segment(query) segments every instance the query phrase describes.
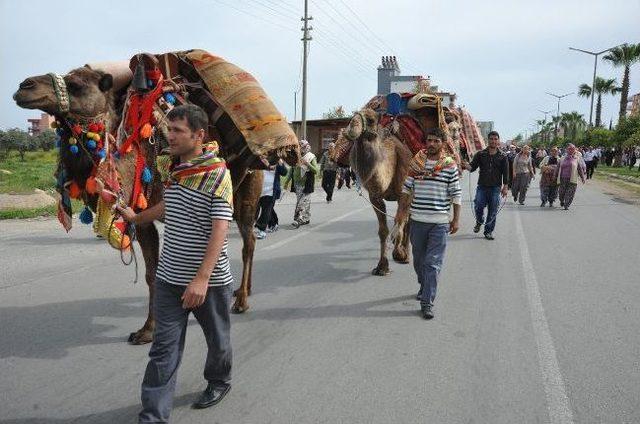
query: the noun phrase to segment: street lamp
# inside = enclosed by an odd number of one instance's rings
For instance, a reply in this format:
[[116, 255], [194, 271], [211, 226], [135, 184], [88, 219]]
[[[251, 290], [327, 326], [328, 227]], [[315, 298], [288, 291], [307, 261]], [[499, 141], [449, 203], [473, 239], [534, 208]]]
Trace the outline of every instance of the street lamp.
[[589, 127], [592, 127], [593, 106], [594, 102], [594, 97], [596, 76], [597, 64], [598, 60], [598, 56], [611, 50], [622, 45], [623, 44], [618, 45], [599, 52], [593, 52], [575, 48], [569, 47], [570, 50], [581, 52], [594, 56], [594, 67], [592, 84], [591, 89], [590, 115]]
[[[557, 98], [558, 99], [557, 106], [557, 115], [555, 116], [559, 117], [560, 115], [560, 101], [561, 99], [570, 95], [575, 94], [573, 93], [574, 92], [561, 95], [546, 92], [546, 94], [550, 95]], [[558, 124], [557, 120], [556, 120], [554, 133], [555, 131], [555, 136], [557, 139], [558, 128]]]
[[537, 110], [540, 112], [544, 114], [544, 118], [545, 124], [547, 119], [547, 114], [551, 113], [553, 111], [549, 111]]

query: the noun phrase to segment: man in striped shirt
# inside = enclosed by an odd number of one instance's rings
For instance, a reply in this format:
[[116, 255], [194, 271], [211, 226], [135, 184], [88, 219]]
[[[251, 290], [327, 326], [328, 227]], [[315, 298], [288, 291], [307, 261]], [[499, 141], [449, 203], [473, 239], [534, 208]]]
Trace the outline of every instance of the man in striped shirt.
[[[438, 128], [427, 130], [426, 141], [426, 160], [421, 172], [416, 175], [407, 177], [399, 203], [396, 223], [404, 221], [408, 213], [410, 217], [410, 238], [412, 246], [413, 262], [420, 288], [417, 297], [421, 304], [422, 318], [431, 319], [435, 316], [433, 309], [439, 275], [443, 262], [447, 240], [447, 234], [453, 234], [458, 231], [461, 199], [461, 191], [458, 170], [454, 160], [444, 155], [443, 148], [445, 134]], [[453, 216], [450, 221], [450, 210], [453, 204]]]
[[[233, 214], [229, 199], [224, 199], [211, 192], [191, 188], [174, 173], [165, 190], [163, 201], [137, 214], [129, 208], [118, 208], [124, 219], [138, 225], [164, 218], [164, 241], [157, 269], [153, 305], [156, 323], [152, 345], [142, 387], [142, 411], [139, 415], [139, 423], [167, 423], [171, 412], [177, 372], [183, 351], [189, 314], [193, 313], [203, 330], [208, 348], [204, 376], [209, 384], [193, 407], [205, 408], [219, 403], [230, 390], [232, 355], [230, 337], [230, 306], [232, 295], [232, 279], [227, 251], [227, 232]], [[175, 108], [167, 114], [169, 147], [172, 158], [176, 159], [172, 169], [181, 169], [185, 167], [195, 171], [199, 170], [195, 164], [210, 163], [216, 160], [214, 154], [205, 154], [203, 146], [208, 120], [206, 113], [196, 105], [183, 105]], [[229, 177], [227, 168], [217, 166], [220, 181]], [[213, 172], [202, 172], [204, 186]]]

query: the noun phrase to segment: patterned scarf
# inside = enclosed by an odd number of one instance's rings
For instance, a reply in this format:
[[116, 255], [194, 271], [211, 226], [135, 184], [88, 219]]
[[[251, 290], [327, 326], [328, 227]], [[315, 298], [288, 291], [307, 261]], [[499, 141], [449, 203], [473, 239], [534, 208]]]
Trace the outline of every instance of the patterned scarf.
[[423, 149], [416, 154], [409, 163], [409, 176], [410, 176], [416, 179], [423, 179], [432, 177], [437, 175], [442, 169], [449, 168], [456, 166], [456, 163], [454, 159], [442, 152], [440, 157], [432, 169], [428, 169], [426, 166], [427, 162], [427, 150]]
[[203, 145], [203, 154], [186, 162], [175, 164], [173, 158], [168, 155], [157, 157], [157, 167], [163, 183], [168, 184], [174, 182], [184, 187], [205, 193], [213, 194], [223, 199], [233, 208], [233, 189], [230, 174], [226, 166], [225, 161], [217, 156], [219, 150], [217, 142], [214, 141]]

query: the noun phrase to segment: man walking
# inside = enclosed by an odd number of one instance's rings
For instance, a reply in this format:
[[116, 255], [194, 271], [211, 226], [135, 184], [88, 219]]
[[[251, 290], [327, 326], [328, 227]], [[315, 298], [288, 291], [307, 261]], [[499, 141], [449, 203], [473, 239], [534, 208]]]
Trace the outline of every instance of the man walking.
[[[413, 262], [420, 287], [417, 297], [421, 304], [422, 318], [431, 319], [435, 316], [433, 310], [439, 276], [443, 263], [447, 240], [447, 234], [455, 234], [459, 227], [459, 221], [461, 198], [461, 190], [459, 182], [458, 169], [453, 159], [445, 155], [443, 149], [445, 135], [438, 127], [427, 132], [426, 139], [426, 160], [414, 167], [421, 170], [417, 173], [409, 176], [405, 181], [396, 216], [396, 224], [406, 221], [407, 215], [410, 215], [410, 238], [412, 246]], [[449, 222], [449, 212], [453, 203], [453, 218]], [[416, 161], [425, 151], [421, 151], [414, 159], [414, 163], [423, 161]]]
[[156, 323], [149, 360], [143, 380], [141, 397], [143, 410], [139, 413], [139, 423], [168, 423], [171, 410], [178, 369], [184, 348], [189, 313], [193, 313], [204, 333], [208, 348], [204, 372], [208, 385], [197, 401], [193, 404], [193, 408], [205, 408], [219, 403], [230, 390], [232, 355], [230, 339], [230, 306], [232, 295], [230, 265], [227, 253], [227, 232], [232, 216], [232, 188], [230, 176], [223, 160], [217, 157], [217, 143], [203, 144], [208, 124], [207, 114], [196, 105], [182, 105], [167, 113], [169, 149], [171, 156], [158, 156], [158, 171], [166, 186], [163, 201], [137, 214], [130, 208], [118, 208], [124, 219], [136, 225], [152, 222], [163, 217], [165, 222], [164, 241], [157, 269], [153, 305]]
[[322, 176], [322, 187], [326, 194], [326, 199], [327, 203], [332, 202], [332, 198], [336, 182], [338, 164], [332, 159], [335, 147], [335, 143], [330, 143], [327, 150], [324, 153], [320, 162], [320, 169]]
[[[508, 162], [506, 156], [499, 150], [500, 140], [498, 131], [492, 131], [488, 134], [489, 146], [485, 149], [477, 153], [472, 160], [471, 164], [464, 163], [463, 168], [473, 172], [479, 168], [480, 172], [474, 201], [475, 209], [476, 224], [473, 230], [477, 234], [484, 223], [485, 226], [484, 235], [487, 240], [494, 240], [493, 232], [495, 228], [500, 195], [506, 197], [508, 190], [508, 184], [509, 180], [508, 171]], [[484, 209], [488, 207], [487, 220], [484, 222]]]

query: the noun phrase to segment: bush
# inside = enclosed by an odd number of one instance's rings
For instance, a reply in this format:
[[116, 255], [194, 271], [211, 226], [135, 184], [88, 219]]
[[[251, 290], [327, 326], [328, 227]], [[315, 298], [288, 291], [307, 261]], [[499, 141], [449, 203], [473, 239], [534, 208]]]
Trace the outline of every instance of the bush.
[[591, 129], [587, 131], [585, 135], [584, 144], [591, 146], [613, 147], [615, 145], [613, 142], [613, 137], [614, 131], [603, 128], [596, 127]]

